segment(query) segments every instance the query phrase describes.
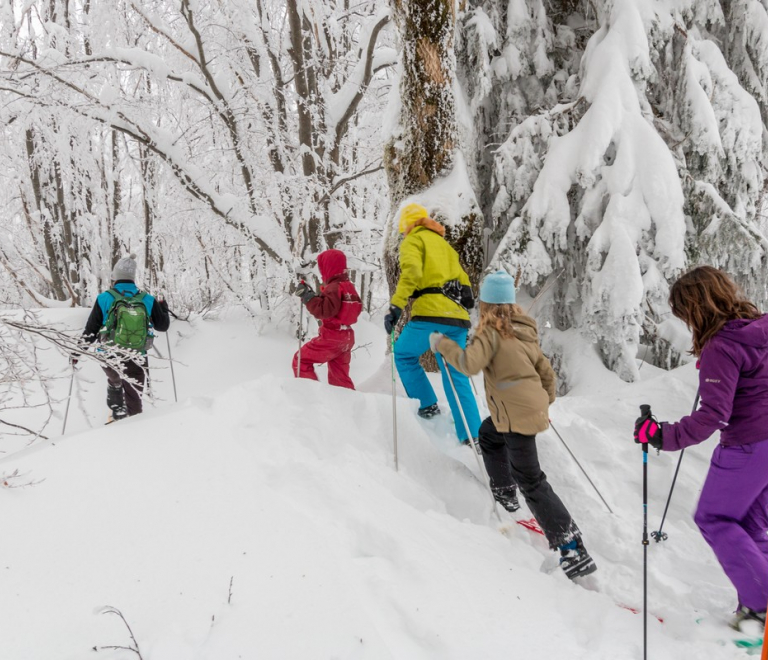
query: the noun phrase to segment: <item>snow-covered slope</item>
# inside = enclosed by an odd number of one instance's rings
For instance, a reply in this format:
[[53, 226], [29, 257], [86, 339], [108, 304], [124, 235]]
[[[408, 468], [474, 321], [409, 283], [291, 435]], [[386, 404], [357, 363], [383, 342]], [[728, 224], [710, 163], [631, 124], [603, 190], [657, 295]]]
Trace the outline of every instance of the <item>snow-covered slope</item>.
[[[541, 570], [554, 560], [541, 538], [514, 524], [506, 512], [501, 527], [491, 515], [490, 498], [470, 469], [474, 460], [470, 450], [455, 446], [447, 414], [428, 423], [416, 418], [414, 403], [398, 398], [399, 473], [392, 459], [392, 411], [383, 331], [362, 323], [353, 364], [357, 393], [289, 377], [294, 343], [282, 336], [255, 337], [246, 321], [175, 323], [172, 334], [180, 403], [174, 404], [168, 370], [155, 372], [155, 391], [160, 400], [142, 416], [103, 428], [103, 378], [92, 364], [77, 378], [91, 422], [73, 405], [71, 433], [54, 441], [42, 441], [0, 459], [0, 475], [17, 469], [38, 485], [0, 491], [0, 656], [5, 660], [136, 659], [132, 651], [92, 647], [131, 646], [130, 634], [117, 615], [99, 614], [105, 605], [119, 609], [130, 625], [144, 660], [204, 660], [329, 658], [455, 659], [536, 658], [640, 659], [643, 618], [616, 605], [642, 605], [641, 455], [630, 436], [639, 403], [651, 403], [661, 419], [686, 413], [696, 390], [692, 366], [669, 375], [643, 366], [644, 382], [628, 386], [608, 373], [584, 367], [582, 384], [552, 407], [553, 421], [616, 512], [608, 514], [552, 431], [539, 436], [542, 465], [582, 529], [600, 570], [580, 585]], [[650, 619], [650, 656], [655, 660], [689, 658], [740, 658], [743, 652], [717, 641], [728, 637], [722, 621], [736, 597], [690, 519], [712, 446], [688, 451], [668, 522], [669, 542], [649, 548], [651, 611], [665, 623]], [[651, 529], [657, 527], [677, 455], [650, 457]]]

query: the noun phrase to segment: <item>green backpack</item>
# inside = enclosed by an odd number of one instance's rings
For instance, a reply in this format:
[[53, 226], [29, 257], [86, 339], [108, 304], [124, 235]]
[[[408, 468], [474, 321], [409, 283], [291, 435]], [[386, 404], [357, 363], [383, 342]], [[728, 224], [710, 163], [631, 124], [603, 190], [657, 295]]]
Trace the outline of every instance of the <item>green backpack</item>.
[[124, 296], [115, 289], [110, 289], [109, 292], [115, 300], [108, 313], [106, 321], [100, 332], [101, 341], [122, 348], [140, 352], [144, 352], [151, 347], [149, 327], [149, 315], [144, 300], [146, 293], [139, 292], [132, 296]]

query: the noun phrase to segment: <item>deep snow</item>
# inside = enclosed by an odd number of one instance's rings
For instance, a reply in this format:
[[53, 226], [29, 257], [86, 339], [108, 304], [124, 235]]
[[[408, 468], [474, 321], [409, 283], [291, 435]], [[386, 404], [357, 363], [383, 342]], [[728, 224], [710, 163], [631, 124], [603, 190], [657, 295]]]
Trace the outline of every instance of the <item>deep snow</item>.
[[[394, 472], [389, 364], [379, 324], [360, 323], [352, 367], [357, 393], [291, 378], [289, 363], [296, 343], [280, 333], [257, 336], [250, 322], [232, 316], [225, 320], [173, 324], [171, 332], [180, 402], [174, 405], [168, 363], [156, 362], [153, 387], [158, 401], [141, 417], [105, 427], [104, 378], [92, 362], [79, 369], [76, 390], [83, 404], [71, 406], [68, 435], [24, 447], [4, 439], [0, 475], [18, 470], [38, 485], [0, 491], [0, 571], [0, 646], [3, 660], [123, 660], [138, 657], [125, 649], [92, 651], [94, 646], [130, 646], [131, 638], [118, 617], [98, 613], [107, 605], [123, 611], [145, 660], [199, 660], [325, 658], [467, 659], [552, 658], [631, 660], [641, 658], [642, 618], [616, 605], [642, 605], [641, 453], [630, 438], [639, 403], [651, 403], [661, 420], [689, 412], [697, 380], [692, 364], [669, 374], [643, 364], [643, 382], [629, 386], [602, 368], [582, 344], [571, 358], [582, 378], [579, 385], [550, 409], [553, 422], [616, 512], [610, 516], [552, 431], [539, 435], [539, 451], [545, 471], [577, 521], [600, 570], [576, 586], [559, 573], [542, 572], [555, 560], [541, 539], [516, 524], [506, 512], [501, 527], [492, 516], [489, 496], [475, 476], [471, 450], [456, 446], [447, 412], [428, 423], [415, 417], [416, 403], [398, 398], [399, 472]], [[741, 658], [745, 653], [719, 641], [731, 637], [723, 624], [736, 596], [690, 518], [715, 440], [687, 452], [666, 527], [671, 539], [649, 548], [651, 612], [665, 623], [650, 619], [650, 658]], [[657, 527], [678, 454], [650, 456], [650, 528]], [[46, 313], [75, 329], [85, 322], [86, 311], [55, 310]], [[67, 378], [60, 379], [55, 390], [66, 395]], [[56, 436], [60, 418], [47, 431]]]

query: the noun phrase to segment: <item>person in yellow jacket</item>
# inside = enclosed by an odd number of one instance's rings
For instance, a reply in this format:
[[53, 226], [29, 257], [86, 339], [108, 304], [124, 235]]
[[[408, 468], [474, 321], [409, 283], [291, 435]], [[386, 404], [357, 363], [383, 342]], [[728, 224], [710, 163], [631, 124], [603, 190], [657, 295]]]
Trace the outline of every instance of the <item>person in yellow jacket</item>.
[[[430, 217], [426, 208], [417, 204], [410, 204], [402, 209], [399, 221], [399, 232], [404, 235], [399, 251], [400, 276], [388, 313], [385, 317], [385, 329], [391, 334], [409, 300], [414, 299], [409, 322], [405, 325], [394, 346], [395, 362], [398, 373], [408, 396], [419, 400], [420, 406], [418, 413], [424, 419], [440, 413], [436, 395], [419, 361], [420, 356], [430, 349], [429, 337], [432, 332], [439, 332], [451, 338], [464, 348], [466, 344], [470, 320], [468, 311], [474, 304], [469, 278], [460, 264], [458, 254], [444, 238], [445, 228]], [[480, 427], [480, 417], [469, 379], [458, 371], [449, 367], [472, 438], [476, 438]], [[469, 438], [449, 382], [443, 361], [438, 360], [442, 375], [445, 394], [452, 412], [457, 435], [462, 444], [469, 444]]]
[[535, 436], [549, 427], [549, 405], [555, 401], [555, 374], [539, 345], [536, 323], [517, 305], [514, 279], [505, 271], [498, 271], [485, 277], [480, 288], [480, 322], [469, 347], [460, 346], [436, 331], [429, 339], [432, 350], [442, 355], [445, 361], [469, 376], [483, 370], [486, 397], [491, 415], [481, 425], [478, 435], [494, 498], [512, 513], [519, 508], [516, 491], [518, 485], [529, 508], [545, 534], [551, 549], [560, 551], [560, 566], [570, 579], [587, 575], [596, 570], [596, 564], [584, 546], [580, 531], [566, 507], [554, 491], [539, 464]]

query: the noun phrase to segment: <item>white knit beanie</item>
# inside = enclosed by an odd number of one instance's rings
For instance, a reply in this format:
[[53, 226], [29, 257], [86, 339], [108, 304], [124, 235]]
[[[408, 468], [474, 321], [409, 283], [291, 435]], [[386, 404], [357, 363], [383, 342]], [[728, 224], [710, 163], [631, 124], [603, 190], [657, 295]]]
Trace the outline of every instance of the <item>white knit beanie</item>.
[[129, 257], [125, 257], [119, 260], [115, 265], [112, 272], [112, 280], [115, 282], [122, 280], [126, 280], [135, 281], [137, 269], [136, 254], [131, 253]]

